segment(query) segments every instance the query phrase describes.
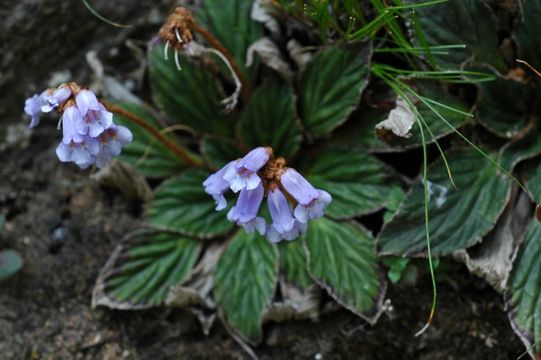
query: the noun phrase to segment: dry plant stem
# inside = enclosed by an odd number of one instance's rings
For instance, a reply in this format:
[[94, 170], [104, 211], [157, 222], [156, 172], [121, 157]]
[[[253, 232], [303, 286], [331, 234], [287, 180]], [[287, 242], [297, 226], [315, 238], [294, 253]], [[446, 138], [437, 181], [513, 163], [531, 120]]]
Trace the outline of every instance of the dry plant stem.
[[242, 85], [242, 97], [245, 103], [247, 102], [250, 96], [250, 94], [247, 80], [244, 76], [230, 52], [215, 38], [212, 34], [202, 27], [195, 23], [194, 22], [191, 29], [196, 32], [203, 36], [208, 43], [214, 48], [223, 54], [228, 61], [231, 65], [235, 73], [239, 79]]
[[102, 100], [102, 102], [108, 110], [124, 117], [130, 121], [140, 126], [146, 130], [160, 142], [174, 153], [186, 164], [191, 167], [202, 167], [202, 163], [193, 158], [185, 149], [167, 138], [157, 129], [136, 115], [122, 108]]

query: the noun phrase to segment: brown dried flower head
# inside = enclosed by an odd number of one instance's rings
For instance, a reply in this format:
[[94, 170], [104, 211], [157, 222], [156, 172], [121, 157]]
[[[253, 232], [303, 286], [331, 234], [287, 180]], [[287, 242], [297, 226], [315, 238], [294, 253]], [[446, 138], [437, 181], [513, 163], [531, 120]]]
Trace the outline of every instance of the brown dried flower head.
[[178, 58], [178, 51], [183, 50], [188, 47], [193, 38], [192, 34], [190, 29], [194, 26], [194, 20], [191, 11], [183, 7], [177, 7], [168, 17], [160, 29], [158, 33], [159, 38], [165, 42], [164, 55], [165, 59], [168, 60], [168, 49], [170, 45], [174, 50], [174, 55], [175, 63], [178, 69], [181, 69]]

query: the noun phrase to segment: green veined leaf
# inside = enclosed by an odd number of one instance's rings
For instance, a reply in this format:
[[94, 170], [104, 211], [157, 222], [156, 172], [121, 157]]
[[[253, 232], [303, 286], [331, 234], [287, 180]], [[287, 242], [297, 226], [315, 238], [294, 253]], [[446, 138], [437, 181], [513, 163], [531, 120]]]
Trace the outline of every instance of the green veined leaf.
[[[456, 250], [467, 248], [479, 242], [493, 227], [508, 201], [511, 180], [498, 172], [497, 168], [476, 151], [469, 149], [447, 152], [446, 155], [457, 189], [452, 188], [444, 162], [439, 161], [428, 169], [429, 213], [430, 217], [429, 226], [432, 254], [437, 255], [449, 254]], [[384, 226], [378, 237], [380, 252], [385, 255], [406, 255], [424, 253], [426, 249], [424, 208], [424, 188], [422, 182], [418, 181], [403, 201], [394, 217]]]
[[313, 278], [329, 292], [339, 303], [372, 323], [376, 321], [380, 313], [380, 304], [385, 288], [379, 273], [376, 253], [373, 239], [365, 230], [351, 223], [341, 223], [326, 218], [322, 218], [311, 222], [305, 237], [305, 244], [309, 254], [308, 261], [309, 270]]
[[523, 2], [523, 9], [519, 17], [518, 21], [515, 21], [514, 40], [515, 40], [518, 53], [518, 58], [526, 61], [536, 69], [541, 69], [541, 49], [539, 45], [541, 42], [541, 33], [537, 30], [539, 18], [541, 17], [541, 3], [538, 1], [528, 0]]
[[284, 274], [287, 282], [294, 284], [303, 291], [308, 289], [313, 283], [307, 268], [307, 257], [302, 243], [299, 239], [298, 241], [282, 241], [278, 246], [280, 257], [280, 267]]
[[300, 125], [297, 119], [295, 108], [295, 99], [293, 91], [290, 85], [280, 78], [274, 76], [257, 89], [253, 94], [249, 102], [243, 112], [240, 119], [238, 131], [239, 137], [247, 145], [251, 148], [262, 146], [271, 146], [276, 156], [290, 157], [298, 151], [301, 140]]
[[226, 219], [227, 209], [219, 212], [215, 211], [215, 203], [212, 197], [204, 192], [202, 183], [210, 174], [202, 170], [188, 170], [181, 175], [166, 181], [156, 189], [154, 200], [150, 203], [147, 212], [148, 219], [151, 224], [177, 231], [183, 234], [200, 238], [208, 238], [226, 233], [234, 226]]
[[[345, 146], [352, 146], [367, 151], [400, 151], [404, 149], [419, 147], [422, 143], [417, 121], [410, 130], [411, 136], [407, 138], [395, 137], [386, 139], [387, 143], [379, 139], [375, 132], [375, 126], [388, 117], [390, 111], [384, 112], [370, 110], [365, 112], [361, 112], [347, 124], [337, 131], [331, 142]], [[446, 120], [456, 128], [463, 126], [470, 118], [463, 113], [468, 113], [469, 109], [466, 104], [450, 95], [447, 91], [435, 83], [427, 81], [416, 81], [415, 87], [420, 95], [446, 106], [446, 107], [431, 104]], [[416, 104], [418, 111], [436, 139], [441, 138], [455, 131], [444, 123], [441, 118], [425, 105], [420, 102]], [[426, 144], [435, 142], [432, 136], [427, 136]], [[448, 109], [454, 108], [456, 111]]]
[[360, 49], [332, 47], [326, 49], [315, 55], [301, 76], [299, 98], [301, 117], [306, 130], [315, 136], [321, 136], [328, 133], [341, 124], [346, 121], [351, 112], [356, 108], [360, 100], [361, 94], [368, 82], [371, 49], [369, 45], [363, 45]]
[[537, 158], [526, 161], [523, 172], [524, 175], [526, 188], [528, 189], [529, 193], [532, 197], [532, 200], [537, 203], [541, 203], [541, 158]]
[[328, 192], [332, 195], [333, 200], [326, 210], [327, 214], [333, 218], [344, 219], [376, 211], [383, 207], [387, 201], [389, 191], [399, 183], [392, 175], [389, 169], [373, 157], [355, 149], [333, 149], [324, 151], [314, 159], [307, 175], [307, 179], [316, 187]]
[[495, 81], [485, 82], [478, 84], [480, 90], [478, 108], [478, 118], [480, 123], [485, 127], [496, 134], [503, 137], [510, 138], [515, 136], [527, 127], [529, 120], [535, 93], [535, 88], [532, 83], [524, 83], [505, 78], [498, 78]]
[[201, 140], [201, 151], [208, 163], [213, 167], [217, 169], [220, 168], [233, 160], [243, 157], [243, 155], [239, 148], [235, 145], [234, 141], [224, 138], [216, 138], [206, 137]]
[[445, 3], [416, 9], [416, 15], [428, 45], [466, 45], [465, 49], [451, 49], [447, 55], [433, 54], [433, 58], [440, 67], [446, 69], [456, 69], [473, 55], [478, 62], [490, 64], [502, 72], [507, 68], [499, 51], [499, 42], [495, 24], [493, 14], [484, 2], [476, 0], [451, 0]]
[[254, 42], [263, 36], [263, 31], [262, 26], [251, 19], [252, 0], [228, 0], [226, 7], [223, 0], [206, 0], [201, 4], [201, 8], [195, 14], [198, 22], [202, 25], [220, 41], [224, 47], [231, 52], [241, 70], [249, 77], [252, 73], [251, 69], [246, 69], [245, 64], [247, 48]]
[[137, 309], [146, 308], [163, 304], [171, 286], [179, 283], [189, 275], [199, 255], [201, 247], [199, 241], [171, 233], [147, 230], [142, 230], [134, 233], [125, 238], [112, 254], [99, 276], [93, 292], [93, 306], [104, 305], [112, 308], [125, 309]]
[[214, 273], [214, 294], [219, 307], [223, 310], [228, 324], [251, 343], [256, 345], [261, 339], [261, 324], [263, 312], [269, 303], [277, 282], [278, 260], [278, 253], [276, 247], [268, 243], [266, 239], [256, 233], [248, 234], [242, 229], [232, 240], [220, 259]]
[[541, 154], [541, 138], [539, 135], [539, 125], [533, 122], [531, 128], [525, 135], [507, 143], [500, 151], [500, 164], [505, 168], [511, 170], [520, 162], [534, 157]]
[[[186, 167], [182, 160], [145, 130], [132, 122], [117, 114], [113, 114], [115, 123], [128, 127], [131, 131], [133, 135], [133, 139], [131, 143], [123, 146], [120, 160], [125, 161], [133, 165], [143, 174], [148, 177], [165, 177], [170, 175], [177, 174]], [[134, 104], [119, 104], [117, 105], [135, 114], [153, 126], [159, 129], [159, 125], [150, 113], [141, 106]]]
[[514, 324], [513, 328], [524, 339], [533, 344], [537, 344], [533, 349], [535, 353], [539, 354], [541, 350], [539, 343], [541, 343], [541, 305], [540, 298], [541, 288], [539, 285], [541, 281], [541, 223], [534, 219], [530, 223], [523, 242], [521, 245], [517, 256], [513, 263], [513, 269], [509, 279], [507, 293], [507, 309], [511, 320]]
[[231, 134], [234, 127], [234, 122], [224, 115], [220, 101], [225, 97], [217, 81], [210, 72], [195, 66], [186, 61], [182, 60], [182, 72], [176, 68], [171, 53], [168, 60], [165, 59], [162, 45], [157, 45], [151, 50], [150, 69], [150, 79], [153, 89], [155, 101], [173, 123], [186, 125], [202, 133]]

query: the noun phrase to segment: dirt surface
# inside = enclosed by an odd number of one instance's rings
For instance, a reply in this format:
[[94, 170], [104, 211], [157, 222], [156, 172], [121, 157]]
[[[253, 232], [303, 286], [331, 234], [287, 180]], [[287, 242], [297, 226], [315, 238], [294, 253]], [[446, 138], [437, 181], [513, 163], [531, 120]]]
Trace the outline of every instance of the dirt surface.
[[[240, 359], [248, 357], [218, 322], [205, 337], [195, 317], [189, 313], [175, 309], [126, 312], [90, 308], [91, 292], [99, 270], [123, 235], [136, 227], [140, 219], [140, 207], [130, 202], [116, 191], [99, 187], [89, 179], [89, 172], [59, 163], [54, 152], [59, 135], [54, 121], [47, 121], [29, 134], [14, 126], [23, 122], [22, 111], [24, 99], [56, 79], [68, 76], [75, 81], [88, 81], [89, 72], [84, 59], [87, 50], [96, 49], [106, 64], [106, 71], [125, 81], [136, 65], [124, 44], [126, 38], [145, 40], [159, 27], [159, 22], [170, 5], [170, 1], [92, 1], [98, 9], [117, 21], [135, 24], [131, 31], [111, 28], [89, 15], [80, 1], [12, 0], [2, 5], [0, 80], [0, 192], [0, 213], [6, 216], [6, 226], [0, 237], [0, 249], [13, 248], [20, 252], [25, 262], [23, 269], [13, 278], [0, 284], [0, 359]], [[515, 359], [524, 348], [511, 329], [502, 308], [501, 297], [479, 279], [472, 277], [462, 268], [449, 274], [449, 280], [440, 284], [438, 313], [433, 328], [417, 339], [412, 335], [422, 326], [430, 307], [431, 288], [427, 277], [413, 287], [390, 287], [388, 295], [395, 310], [389, 315], [384, 315], [373, 328], [345, 310], [326, 315], [316, 322], [304, 321], [265, 325], [265, 340], [255, 351], [261, 359]]]

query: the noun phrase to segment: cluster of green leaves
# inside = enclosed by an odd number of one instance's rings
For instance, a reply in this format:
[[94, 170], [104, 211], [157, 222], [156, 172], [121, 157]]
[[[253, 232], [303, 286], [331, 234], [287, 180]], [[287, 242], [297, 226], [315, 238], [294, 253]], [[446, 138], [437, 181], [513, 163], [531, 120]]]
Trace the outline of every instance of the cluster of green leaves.
[[[425, 37], [413, 39], [421, 46], [424, 42], [429, 47], [465, 43], [465, 48], [445, 54], [431, 54], [425, 57], [444, 73], [459, 68], [494, 73], [494, 81], [478, 83], [475, 107], [476, 116], [469, 130], [478, 140], [474, 146], [447, 150], [444, 157], [434, 162], [428, 170], [428, 178], [415, 183], [393, 217], [385, 223], [377, 238], [380, 254], [398, 256], [427, 255], [425, 241], [425, 213], [423, 209], [427, 204], [430, 217], [428, 227], [433, 255], [450, 255], [470, 248], [483, 242], [494, 242], [498, 238], [496, 225], [505, 222], [504, 209], [513, 212], [518, 205], [512, 195], [513, 182], [516, 178], [525, 179], [525, 189], [533, 202], [541, 201], [538, 173], [541, 165], [538, 133], [539, 129], [538, 80], [517, 75], [515, 57], [524, 59], [538, 69], [541, 65], [541, 55], [538, 50], [541, 39], [532, 32], [536, 19], [541, 13], [541, 8], [536, 1], [525, 1], [522, 17], [517, 14], [511, 38], [516, 43], [517, 52], [514, 56], [506, 58], [499, 41], [493, 12], [484, 2], [473, 1], [449, 1], [442, 5], [417, 10], [415, 19], [423, 30]], [[541, 261], [538, 257], [539, 225], [533, 217], [528, 228], [514, 237], [503, 238], [508, 247], [516, 250], [501, 254], [507, 262], [512, 262], [512, 272], [501, 274], [504, 285], [503, 293], [513, 326], [523, 340], [533, 344], [532, 353], [540, 353], [541, 323], [535, 320], [541, 316], [541, 306], [537, 301], [541, 290], [538, 278]], [[397, 85], [397, 89], [419, 100], [424, 107], [431, 104], [406, 86]], [[477, 246], [476, 255], [484, 249]], [[430, 110], [437, 111], [438, 105]]]
[[[218, 58], [182, 58], [182, 72], [163, 57], [163, 46], [157, 45], [150, 52], [150, 78], [156, 110], [132, 104], [121, 105], [156, 127], [165, 128], [164, 134], [171, 141], [190, 145], [190, 156], [214, 170], [257, 146], [271, 146], [277, 156], [283, 156], [315, 185], [334, 196], [325, 218], [312, 222], [305, 236], [294, 242], [272, 245], [259, 235], [240, 231], [224, 216], [235, 199], [228, 198], [229, 208], [217, 213], [212, 198], [205, 194], [201, 184], [211, 171], [192, 168], [144, 131], [120, 116], [114, 120], [131, 128], [135, 141], [126, 146], [121, 159], [134, 165], [143, 175], [160, 181], [144, 213], [151, 229], [129, 235], [112, 255], [99, 278], [94, 293], [94, 304], [120, 308], [144, 308], [165, 303], [218, 313], [227, 327], [254, 345], [261, 339], [261, 324], [280, 308], [293, 307], [293, 317], [300, 316], [301, 305], [287, 295], [292, 287], [306, 299], [312, 299], [314, 291], [326, 291], [338, 303], [371, 322], [377, 319], [387, 282], [381, 275], [378, 255], [386, 257], [392, 283], [398, 281], [409, 256], [427, 256], [426, 233], [430, 234], [433, 255], [442, 256], [466, 250], [488, 238], [506, 208], [512, 207], [513, 171], [525, 174], [527, 191], [540, 202], [541, 142], [537, 136], [536, 86], [533, 81], [506, 75], [514, 66], [502, 55], [492, 10], [481, 1], [469, 0], [395, 2], [389, 7], [382, 1], [279, 1], [280, 29], [295, 21], [309, 33], [316, 29], [325, 45], [312, 53], [308, 64], [293, 64], [294, 54], [282, 56], [294, 77], [275, 72], [263, 58], [248, 68], [244, 60], [249, 46], [264, 36], [263, 26], [250, 18], [252, 0], [235, 0], [225, 9], [218, 0], [206, 0], [196, 15], [197, 21], [212, 32], [231, 52], [248, 82], [250, 95], [232, 113], [225, 113], [220, 102], [232, 88], [229, 74]], [[538, 226], [533, 221], [518, 254], [505, 292], [512, 319], [526, 338], [541, 341], [538, 275]], [[396, 171], [373, 155], [379, 153], [400, 153], [412, 149], [424, 149], [424, 164], [430, 143], [441, 155], [409, 189]], [[534, 0], [525, 3], [524, 20], [516, 22], [512, 35], [521, 57], [541, 68], [540, 40], [532, 28], [541, 10]], [[374, 125], [386, 118], [396, 95], [408, 101], [417, 121], [409, 138], [390, 137], [383, 140], [375, 136]], [[376, 213], [387, 208], [377, 240], [359, 222], [360, 216]], [[286, 32], [271, 37], [281, 52], [288, 50]], [[475, 99], [471, 90], [460, 84], [476, 82]], [[474, 143], [459, 132], [464, 128], [476, 139]], [[190, 138], [171, 130], [189, 129]], [[371, 95], [361, 100], [368, 87]], [[454, 146], [464, 141], [472, 146]]]
[[[225, 218], [235, 199], [230, 198], [228, 208], [217, 213], [212, 197], [205, 193], [201, 184], [212, 171], [191, 168], [148, 134], [122, 117], [116, 116], [115, 121], [129, 127], [134, 132], [134, 141], [125, 147], [121, 159], [128, 162], [145, 175], [161, 181], [144, 213], [152, 230], [143, 230], [127, 236], [111, 257], [100, 275], [94, 293], [94, 304], [120, 308], [143, 308], [167, 303], [216, 311], [231, 329], [253, 344], [261, 340], [261, 324], [279, 304], [296, 309], [286, 289], [294, 288], [307, 299], [317, 292], [325, 291], [340, 304], [372, 323], [379, 315], [386, 285], [378, 264], [374, 238], [355, 218], [381, 210], [388, 201], [388, 194], [402, 183], [391, 168], [359, 147], [349, 148], [329, 141], [330, 136], [349, 119], [358, 106], [369, 79], [372, 51], [371, 43], [323, 47], [315, 52], [304, 70], [296, 73], [293, 79], [285, 77], [260, 62], [248, 68], [244, 63], [248, 47], [263, 36], [262, 25], [250, 19], [251, 0], [236, 0], [225, 10], [217, 0], [207, 0], [196, 14], [199, 23], [211, 31], [231, 52], [249, 83], [251, 96], [230, 113], [225, 113], [220, 101], [231, 87], [228, 81], [229, 75], [217, 57], [198, 62], [188, 56], [181, 59], [182, 73], [177, 70], [173, 61], [163, 58], [163, 45], [156, 45], [150, 52], [150, 78], [155, 103], [161, 115], [156, 117], [155, 111], [131, 104], [120, 105], [157, 127], [165, 127], [164, 136], [176, 143], [197, 143], [201, 153], [190, 154], [213, 170], [258, 146], [271, 146], [276, 156], [283, 156], [315, 185], [334, 196], [326, 217], [310, 223], [307, 234], [296, 241], [274, 245], [258, 234], [247, 234]], [[191, 139], [166, 129], [190, 129]], [[295, 309], [292, 317], [303, 316]]]

